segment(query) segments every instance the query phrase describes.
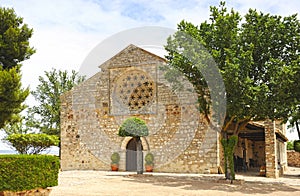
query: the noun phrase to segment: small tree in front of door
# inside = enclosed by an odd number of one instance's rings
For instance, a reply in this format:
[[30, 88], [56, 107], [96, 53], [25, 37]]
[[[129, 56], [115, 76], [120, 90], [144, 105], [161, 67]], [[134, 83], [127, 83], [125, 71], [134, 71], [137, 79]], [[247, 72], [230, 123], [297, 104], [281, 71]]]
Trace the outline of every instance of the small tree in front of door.
[[130, 136], [134, 138], [136, 142], [137, 146], [137, 174], [143, 174], [143, 163], [142, 146], [140, 137], [148, 136], [149, 132], [148, 127], [147, 127], [145, 122], [142, 120], [136, 117], [131, 117], [127, 119], [126, 119], [120, 127], [119, 130], [118, 135], [122, 137]]

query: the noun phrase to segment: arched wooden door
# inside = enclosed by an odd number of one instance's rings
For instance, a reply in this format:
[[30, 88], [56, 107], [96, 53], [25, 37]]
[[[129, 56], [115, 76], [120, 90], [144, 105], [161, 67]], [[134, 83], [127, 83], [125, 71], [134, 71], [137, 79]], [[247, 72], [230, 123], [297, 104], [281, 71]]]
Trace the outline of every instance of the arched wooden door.
[[[137, 144], [135, 139], [133, 137], [128, 143], [126, 147], [126, 171], [136, 171], [137, 169]], [[142, 149], [143, 151], [143, 146]]]

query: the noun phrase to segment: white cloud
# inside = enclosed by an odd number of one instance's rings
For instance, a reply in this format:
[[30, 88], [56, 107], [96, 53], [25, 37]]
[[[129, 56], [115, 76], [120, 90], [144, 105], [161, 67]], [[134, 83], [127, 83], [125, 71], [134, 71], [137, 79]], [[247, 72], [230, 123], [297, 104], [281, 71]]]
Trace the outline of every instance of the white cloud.
[[[23, 82], [25, 86], [30, 85], [33, 89], [36, 85], [38, 76], [54, 67], [58, 69], [79, 69], [82, 62], [89, 52], [94, 47], [103, 40], [111, 35], [130, 28], [153, 25], [172, 28], [176, 29], [176, 24], [184, 19], [198, 25], [203, 21], [209, 19], [209, 5], [218, 5], [220, 1], [202, 0], [155, 0], [151, 1], [143, 0], [132, 0], [128, 1], [116, 0], [66, 0], [62, 1], [56, 0], [29, 0], [25, 1], [9, 0], [3, 0], [0, 5], [14, 8], [17, 14], [23, 17], [25, 22], [34, 29], [34, 34], [31, 40], [31, 44], [37, 49], [37, 53], [32, 56], [31, 59], [24, 62], [23, 71]], [[270, 0], [266, 1], [254, 0], [229, 0], [227, 3], [228, 7], [232, 7], [243, 14], [250, 8], [256, 8], [264, 12], [272, 12], [275, 14], [287, 15], [293, 13], [299, 13], [300, 5], [300, 1], [296, 0], [287, 3], [283, 0]]]
[[283, 0], [263, 0], [265, 1], [257, 0], [231, 0], [233, 1], [228, 1], [228, 5], [235, 8], [239, 8], [235, 10], [237, 10], [243, 13], [245, 13], [250, 9], [248, 8], [256, 9], [263, 12], [264, 13], [268, 13], [285, 16], [297, 13], [299, 13], [300, 9], [300, 1], [296, 0], [285, 1]]
[[[84, 59], [93, 48], [103, 40], [111, 35], [130, 28], [153, 25], [177, 29], [175, 25], [184, 19], [198, 25], [203, 21], [209, 19], [209, 5], [219, 5], [219, 0], [212, 1], [210, 0], [155, 0], [151, 1], [145, 0], [133, 0], [127, 1], [123, 0], [45, 0], [41, 1], [37, 0], [28, 0], [24, 1], [10, 0], [1, 0], [0, 6], [13, 7], [18, 15], [24, 17], [24, 21], [34, 29], [34, 34], [31, 40], [31, 45], [37, 49], [37, 53], [33, 55], [30, 59], [24, 62], [23, 71], [23, 80], [24, 86], [30, 85], [33, 89], [37, 83], [38, 76], [54, 67], [58, 69], [65, 69], [69, 70], [74, 69], [78, 70]], [[228, 0], [227, 4], [229, 8], [233, 7], [244, 15], [249, 8], [255, 8], [264, 12], [270, 12], [276, 14], [287, 15], [300, 12], [300, 1], [296, 0], [292, 0], [288, 3], [284, 0]]]

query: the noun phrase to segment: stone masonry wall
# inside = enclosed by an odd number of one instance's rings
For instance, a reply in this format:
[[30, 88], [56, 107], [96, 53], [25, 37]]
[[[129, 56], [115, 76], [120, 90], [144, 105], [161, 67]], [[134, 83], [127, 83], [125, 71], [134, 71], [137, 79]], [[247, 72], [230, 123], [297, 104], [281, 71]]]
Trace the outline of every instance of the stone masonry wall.
[[[201, 173], [206, 172], [217, 173], [219, 164], [219, 153], [218, 132], [209, 129], [205, 120], [199, 113], [196, 106], [197, 96], [188, 90], [178, 92], [173, 91], [168, 83], [164, 78], [164, 73], [158, 68], [166, 62], [161, 58], [139, 48], [131, 45], [108, 61], [101, 65], [101, 71], [71, 91], [62, 96], [61, 127], [61, 166], [63, 170], [82, 169], [110, 170], [110, 157], [113, 152], [119, 152], [121, 157], [119, 169], [124, 171], [126, 167], [126, 146], [131, 137], [122, 138], [117, 135], [119, 127], [125, 119], [131, 116], [137, 116], [145, 121], [149, 129], [149, 136], [142, 138], [144, 156], [149, 151], [154, 154], [154, 171], [163, 172], [182, 172]], [[186, 89], [191, 87], [188, 83], [184, 83]]]
[[274, 178], [278, 178], [279, 176], [279, 172], [277, 168], [277, 161], [276, 142], [275, 127], [275, 123], [269, 120], [267, 121], [265, 121], [265, 148], [266, 166], [266, 177]]
[[288, 166], [296, 167], [300, 167], [300, 152], [297, 152], [293, 150], [288, 150], [287, 152]]
[[96, 168], [103, 169], [109, 167], [100, 160], [95, 157], [89, 150], [85, 148], [84, 144], [80, 143], [80, 136], [78, 133], [78, 128], [76, 119], [79, 116], [73, 111], [72, 98], [72, 93], [68, 92], [61, 97], [61, 100], [65, 100], [61, 105], [62, 110], [61, 111], [61, 170], [86, 169], [98, 169]]

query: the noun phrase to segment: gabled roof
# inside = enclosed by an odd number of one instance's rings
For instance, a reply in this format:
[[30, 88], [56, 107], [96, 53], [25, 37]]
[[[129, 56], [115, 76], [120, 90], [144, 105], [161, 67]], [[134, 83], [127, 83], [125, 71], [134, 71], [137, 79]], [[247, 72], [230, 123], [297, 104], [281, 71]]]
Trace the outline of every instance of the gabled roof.
[[[139, 64], [151, 63], [151, 62], [155, 63], [159, 62], [166, 63], [166, 59], [163, 58], [146, 50], [136, 46], [132, 44], [131, 44], [125, 48], [99, 66], [100, 68], [104, 68], [104, 67], [109, 69], [112, 68], [125, 67], [134, 65]], [[147, 56], [147, 62], [141, 59], [141, 61], [137, 61], [136, 55], [142, 55]]]

